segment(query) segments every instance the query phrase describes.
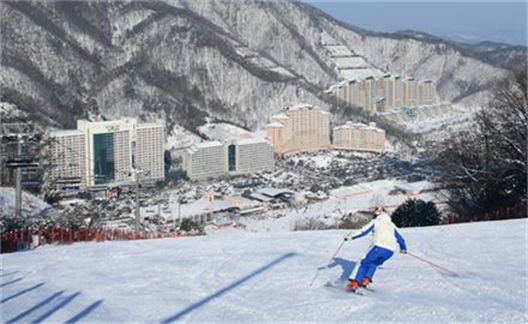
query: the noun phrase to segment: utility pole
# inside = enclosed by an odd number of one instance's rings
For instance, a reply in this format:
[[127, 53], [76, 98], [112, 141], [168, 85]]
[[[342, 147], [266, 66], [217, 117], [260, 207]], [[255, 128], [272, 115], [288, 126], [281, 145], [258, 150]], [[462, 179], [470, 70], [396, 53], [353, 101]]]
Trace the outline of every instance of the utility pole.
[[181, 197], [178, 197], [178, 210], [179, 226], [177, 227], [181, 228], [182, 223], [181, 212]]
[[135, 169], [136, 179], [136, 232], [139, 232], [140, 222], [140, 205], [139, 200], [140, 202], [139, 196], [140, 178], [139, 180], [140, 170]]
[[[18, 218], [22, 216], [22, 207], [22, 169], [23, 168], [20, 167], [16, 168], [16, 183], [15, 206], [15, 217], [17, 217]], [[22, 155], [22, 149], [23, 139], [22, 135], [19, 134], [17, 137], [17, 158], [20, 159]]]

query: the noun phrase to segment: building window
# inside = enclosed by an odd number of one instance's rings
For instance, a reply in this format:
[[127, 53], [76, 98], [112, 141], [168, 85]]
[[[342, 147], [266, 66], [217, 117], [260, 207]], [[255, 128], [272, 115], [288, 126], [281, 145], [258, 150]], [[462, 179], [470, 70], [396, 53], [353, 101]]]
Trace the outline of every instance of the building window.
[[228, 171], [236, 171], [236, 146], [232, 144], [228, 146]]
[[114, 150], [114, 139], [112, 133], [107, 133], [105, 134], [97, 134], [93, 136], [93, 141], [94, 153], [93, 157], [94, 167], [93, 171], [94, 177], [94, 181], [95, 185], [113, 182], [115, 173], [114, 170], [115, 165]]

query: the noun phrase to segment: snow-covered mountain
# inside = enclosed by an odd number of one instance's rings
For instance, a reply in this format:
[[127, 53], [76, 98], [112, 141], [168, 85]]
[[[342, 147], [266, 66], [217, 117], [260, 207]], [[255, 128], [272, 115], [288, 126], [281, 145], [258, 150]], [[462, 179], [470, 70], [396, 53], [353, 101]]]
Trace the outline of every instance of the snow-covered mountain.
[[153, 323], [177, 321], [186, 322], [468, 322], [498, 322], [523, 323], [527, 322], [526, 219], [418, 228], [405, 228], [400, 230], [407, 240], [409, 252], [456, 273], [456, 275], [434, 268], [410, 255], [397, 254], [377, 271], [372, 286], [375, 292], [365, 292], [364, 296], [352, 295], [338, 288], [325, 287], [328, 282], [342, 285], [370, 243], [368, 237], [347, 243], [331, 264], [327, 264], [346, 233], [342, 231], [263, 233], [229, 232], [201, 237], [142, 241], [91, 243], [77, 243], [70, 246], [47, 246], [31, 251], [3, 255], [0, 276], [2, 299], [0, 307], [1, 322], [138, 322]]
[[[441, 100], [473, 105], [483, 102], [488, 89], [495, 79], [505, 76], [508, 71], [463, 54], [459, 49], [445, 42], [434, 42], [398, 35], [373, 33], [344, 24], [308, 4], [289, 1], [218, 1], [164, 0], [153, 2], [142, 1], [120, 2], [46, 2], [4, 1], [0, 2], [1, 50], [0, 89], [1, 101], [13, 103], [44, 124], [72, 127], [76, 118], [102, 115], [107, 118], [123, 116], [138, 116], [142, 118], [165, 117], [171, 128], [175, 123], [191, 129], [203, 123], [206, 116], [230, 121], [253, 128], [263, 126], [269, 116], [290, 102], [305, 101], [329, 109], [333, 101], [322, 92], [331, 84], [351, 75], [342, 72], [343, 67], [353, 71], [389, 72], [436, 80]], [[338, 53], [329, 49], [329, 44], [338, 44]], [[343, 52], [346, 57], [337, 57]]]

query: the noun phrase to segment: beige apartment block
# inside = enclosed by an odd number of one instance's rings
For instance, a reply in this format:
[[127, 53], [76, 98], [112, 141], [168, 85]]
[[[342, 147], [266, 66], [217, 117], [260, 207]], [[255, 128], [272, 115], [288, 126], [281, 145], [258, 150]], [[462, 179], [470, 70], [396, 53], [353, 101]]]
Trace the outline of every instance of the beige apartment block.
[[385, 149], [385, 131], [377, 127], [375, 123], [371, 123], [368, 125], [360, 123], [353, 123], [349, 121], [344, 125], [333, 128], [333, 149], [365, 151], [374, 152], [383, 152]]
[[421, 105], [431, 105], [435, 103], [435, 85], [433, 81], [429, 80], [423, 80], [418, 83], [418, 100]]
[[316, 151], [330, 148], [330, 117], [329, 113], [311, 105], [307, 104], [295, 104], [287, 107], [278, 114], [271, 117], [271, 121], [267, 126], [266, 132], [268, 140], [272, 143], [275, 154], [282, 155], [289, 155], [298, 153]]
[[52, 145], [52, 161], [60, 165], [63, 158], [67, 161], [74, 161], [78, 168], [73, 168], [66, 163], [67, 169], [60, 167], [55, 171], [53, 176], [59, 179], [66, 179], [70, 177], [79, 177], [81, 186], [105, 186], [134, 180], [133, 168], [143, 170], [141, 177], [142, 182], [164, 179], [163, 146], [165, 139], [163, 122], [147, 124], [138, 124], [136, 119], [126, 118], [121, 120], [94, 122], [83, 120], [77, 121], [77, 130], [68, 130], [50, 131], [49, 136], [56, 145]]
[[387, 74], [381, 77], [369, 77], [358, 80], [346, 80], [334, 85], [329, 88], [326, 92], [331, 94], [351, 105], [357, 106], [372, 112], [383, 112], [404, 107], [411, 107], [434, 104], [436, 100], [436, 86], [434, 82], [430, 80], [417, 81], [413, 78], [402, 78], [397, 75]]

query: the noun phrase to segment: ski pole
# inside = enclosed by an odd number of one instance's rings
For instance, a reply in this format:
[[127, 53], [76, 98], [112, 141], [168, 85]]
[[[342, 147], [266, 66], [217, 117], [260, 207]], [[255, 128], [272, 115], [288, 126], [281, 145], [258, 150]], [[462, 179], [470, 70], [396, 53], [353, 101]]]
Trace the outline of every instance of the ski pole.
[[329, 265], [336, 256], [339, 252], [346, 241], [344, 240], [343, 240], [336, 251], [332, 256], [329, 261], [328, 263]]
[[[331, 258], [327, 264], [327, 265], [330, 264], [337, 254], [338, 254], [342, 247], [345, 242], [344, 239], [343, 241], [339, 246], [335, 253], [333, 254]], [[318, 268], [314, 276], [310, 282], [309, 284], [310, 288], [318, 276], [321, 269], [321, 268], [322, 267]]]
[[455, 272], [445, 268], [441, 266], [423, 258], [413, 254], [409, 252], [407, 252], [407, 254], [418, 260], [419, 260], [431, 266], [441, 270], [450, 274], [454, 276], [458, 276], [459, 275]]
[[318, 268], [314, 276], [310, 282], [309, 285], [311, 287], [318, 276], [321, 268]]

